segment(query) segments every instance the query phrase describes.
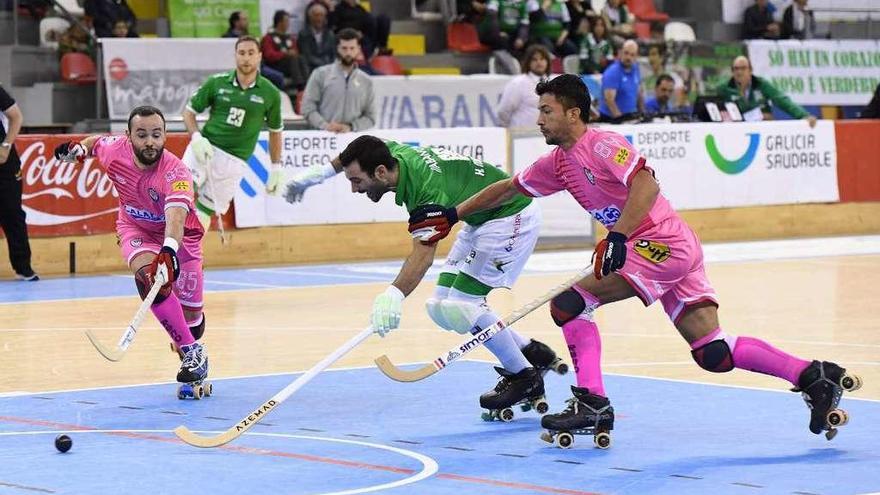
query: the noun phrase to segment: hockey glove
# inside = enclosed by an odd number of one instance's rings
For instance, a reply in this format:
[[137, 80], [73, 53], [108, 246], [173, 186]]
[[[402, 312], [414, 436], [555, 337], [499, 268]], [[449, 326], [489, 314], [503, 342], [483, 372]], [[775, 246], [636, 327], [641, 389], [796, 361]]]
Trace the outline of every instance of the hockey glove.
[[624, 266], [626, 258], [626, 236], [618, 232], [610, 231], [606, 237], [597, 244], [593, 255], [594, 273], [597, 279], [601, 278], [615, 272]]
[[414, 239], [418, 239], [424, 244], [433, 244], [446, 237], [450, 232], [452, 227], [458, 220], [458, 215], [455, 207], [445, 207], [441, 205], [433, 204], [427, 204], [419, 207], [413, 210], [410, 215], [408, 229]]
[[266, 185], [265, 187], [267, 194], [276, 195], [280, 193], [281, 189], [281, 184], [283, 180], [283, 170], [280, 163], [272, 163]]
[[[167, 275], [167, 279], [165, 283], [162, 287], [163, 291], [170, 289], [171, 285], [177, 278], [180, 272], [179, 263], [175, 247], [167, 245], [174, 239], [166, 239], [166, 244], [161, 249], [150, 265], [149, 270], [149, 274], [151, 278], [151, 283], [155, 283], [157, 273], [162, 265], [165, 267], [165, 271]], [[175, 241], [173, 244], [177, 244]]]
[[87, 155], [87, 150], [83, 145], [76, 141], [70, 141], [59, 144], [54, 150], [54, 157], [59, 160], [67, 162], [82, 162]]
[[200, 132], [196, 132], [192, 134], [191, 141], [191, 147], [197, 161], [203, 166], [207, 166], [212, 162], [214, 151], [212, 144], [207, 139], [202, 136]]
[[375, 298], [371, 316], [371, 324], [374, 331], [382, 337], [391, 330], [398, 328], [401, 317], [401, 306], [405, 296], [397, 287], [391, 285], [386, 290]]
[[304, 193], [308, 188], [321, 183], [326, 179], [335, 176], [337, 173], [333, 166], [329, 165], [315, 165], [308, 168], [308, 169], [293, 176], [292, 180], [287, 184], [284, 196], [287, 201], [292, 204], [296, 202], [302, 201]]

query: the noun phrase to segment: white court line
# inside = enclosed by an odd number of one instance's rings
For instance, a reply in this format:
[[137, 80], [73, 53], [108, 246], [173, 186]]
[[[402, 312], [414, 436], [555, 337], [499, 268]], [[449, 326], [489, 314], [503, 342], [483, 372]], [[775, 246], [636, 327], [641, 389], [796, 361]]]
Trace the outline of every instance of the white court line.
[[294, 287], [287, 286], [264, 284], [260, 284], [239, 282], [235, 282], [219, 281], [215, 280], [205, 279], [203, 284], [207, 285], [210, 284], [232, 286], [249, 287], [272, 289], [288, 289]]
[[[244, 432], [245, 436], [260, 436], [322, 441], [355, 445], [389, 451], [417, 460], [423, 465], [421, 471], [409, 477], [396, 481], [368, 487], [332, 492], [326, 492], [319, 495], [352, 495], [390, 489], [418, 482], [434, 475], [439, 470], [439, 466], [434, 459], [425, 455], [412, 451], [392, 446], [381, 444], [356, 440], [278, 433]], [[46, 431], [42, 430], [0, 432], [0, 437], [9, 436], [71, 434], [102, 433], [106, 434], [121, 433], [173, 433], [172, 430], [145, 429], [135, 430], [120, 429], [116, 430], [109, 429], [107, 430], [73, 430], [73, 432], [65, 430]], [[209, 434], [219, 434], [224, 432], [218, 431], [197, 431], [194, 433]], [[259, 452], [269, 450], [257, 448], [252, 450]]]
[[300, 276], [307, 277], [312, 276], [319, 277], [336, 278], [362, 280], [377, 282], [385, 281], [389, 279], [389, 276], [382, 277], [376, 276], [356, 275], [345, 273], [329, 273], [302, 271], [294, 269], [247, 269], [247, 271], [252, 272], [269, 273]]
[[[880, 344], [851, 343], [841, 342], [811, 341], [773, 338], [773, 342], [778, 342], [798, 344], [809, 345], [831, 346], [852, 347], [875, 348], [880, 348]], [[627, 333], [609, 332], [605, 333], [600, 331], [600, 337], [614, 337], [651, 338], [672, 339], [681, 340], [680, 335], [670, 334], [643, 334]]]

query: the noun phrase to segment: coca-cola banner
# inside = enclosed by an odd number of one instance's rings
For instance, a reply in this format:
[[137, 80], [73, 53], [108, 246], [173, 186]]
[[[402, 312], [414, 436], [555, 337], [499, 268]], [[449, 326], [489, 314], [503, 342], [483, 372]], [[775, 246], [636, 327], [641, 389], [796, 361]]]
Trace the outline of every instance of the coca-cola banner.
[[102, 38], [101, 42], [103, 53], [103, 68], [106, 84], [109, 115], [112, 120], [126, 120], [131, 109], [140, 105], [152, 105], [162, 110], [168, 120], [179, 120], [183, 109], [192, 94], [211, 74], [231, 70], [235, 67], [234, 52], [235, 39], [225, 38], [203, 39], [153, 38]]
[[[53, 157], [53, 149], [64, 141], [83, 139], [84, 135], [20, 135], [16, 140], [15, 144], [21, 158], [23, 187], [22, 204], [27, 216], [28, 231], [31, 236], [45, 236], [82, 235], [108, 233], [115, 231], [115, 222], [118, 210], [118, 198], [111, 181], [97, 160], [90, 157], [81, 164], [60, 162]], [[170, 134], [166, 143], [166, 148], [180, 157], [188, 141], [186, 134]]]

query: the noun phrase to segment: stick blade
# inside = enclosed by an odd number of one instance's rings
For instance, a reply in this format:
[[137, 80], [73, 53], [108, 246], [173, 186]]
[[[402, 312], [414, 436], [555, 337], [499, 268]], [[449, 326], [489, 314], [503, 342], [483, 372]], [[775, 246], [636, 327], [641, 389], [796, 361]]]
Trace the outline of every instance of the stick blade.
[[436, 373], [438, 370], [435, 365], [431, 364], [426, 365], [421, 368], [412, 371], [401, 369], [394, 365], [386, 355], [382, 355], [374, 360], [377, 366], [385, 375], [393, 380], [401, 382], [413, 382], [422, 380]]
[[192, 446], [202, 448], [212, 448], [221, 446], [226, 444], [237, 438], [239, 435], [235, 429], [227, 431], [218, 435], [205, 437], [197, 434], [193, 432], [185, 426], [182, 425], [177, 427], [173, 430], [174, 434], [182, 441]]
[[106, 359], [113, 362], [119, 362], [126, 352], [117, 348], [111, 349], [104, 346], [90, 330], [86, 330], [85, 333], [87, 337], [98, 352]]

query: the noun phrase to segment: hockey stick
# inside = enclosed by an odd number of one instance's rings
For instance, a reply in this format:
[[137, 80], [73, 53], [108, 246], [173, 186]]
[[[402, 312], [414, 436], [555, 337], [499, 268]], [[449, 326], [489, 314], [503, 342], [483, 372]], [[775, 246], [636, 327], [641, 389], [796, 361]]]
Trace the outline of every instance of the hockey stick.
[[252, 427], [274, 409], [318, 374], [358, 345], [373, 333], [372, 327], [367, 327], [349, 340], [294, 381], [254, 410], [235, 425], [219, 435], [206, 437], [196, 434], [185, 426], [181, 425], [174, 429], [175, 435], [187, 444], [197, 447], [206, 448], [217, 447], [233, 441]]
[[103, 345], [89, 329], [84, 332], [92, 344], [102, 356], [111, 361], [116, 362], [122, 359], [127, 349], [133, 341], [139, 328], [149, 311], [149, 309], [167, 279], [167, 270], [163, 264], [159, 269], [157, 273], [156, 279], [128, 326], [122, 335], [115, 348], [110, 349]]
[[435, 358], [431, 363], [412, 371], [402, 369], [393, 364], [387, 355], [380, 356], [374, 360], [379, 369], [391, 379], [402, 382], [414, 382], [427, 378], [481, 345], [493, 336], [527, 315], [593, 272], [593, 267], [589, 266], [553, 288], [543, 295], [526, 304], [509, 315], [503, 320], [499, 320], [482, 330], [475, 326], [473, 330], [479, 330], [471, 335], [468, 339]]
[[[222, 216], [217, 209], [217, 205], [214, 203], [214, 199], [212, 197], [213, 210], [217, 220], [218, 232], [220, 236], [222, 246], [226, 246], [227, 242], [227, 239], [223, 222]], [[210, 166], [206, 168], [206, 177], [213, 194], [216, 196], [217, 192], [213, 184], [211, 168]]]

